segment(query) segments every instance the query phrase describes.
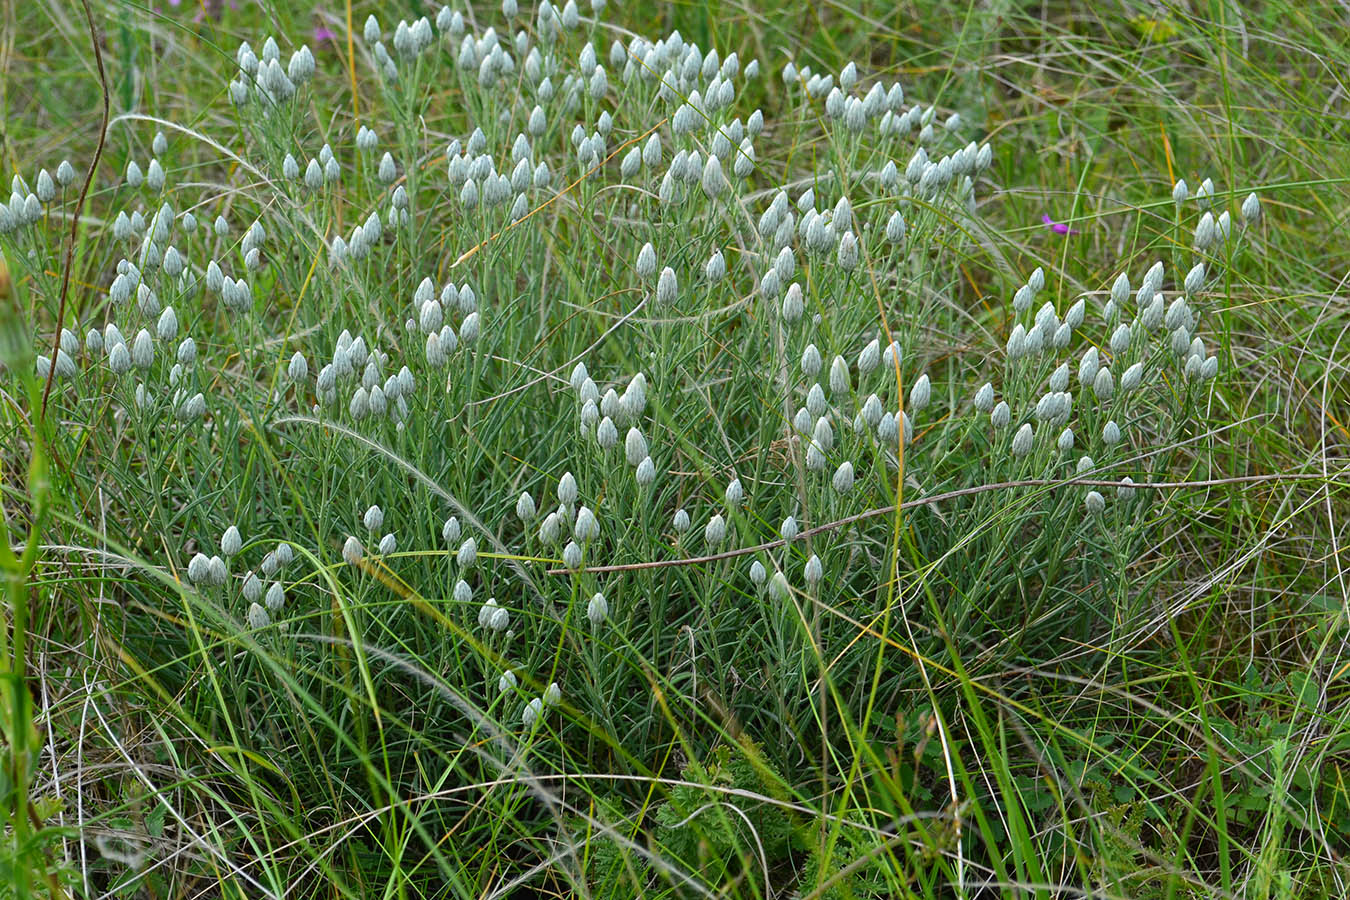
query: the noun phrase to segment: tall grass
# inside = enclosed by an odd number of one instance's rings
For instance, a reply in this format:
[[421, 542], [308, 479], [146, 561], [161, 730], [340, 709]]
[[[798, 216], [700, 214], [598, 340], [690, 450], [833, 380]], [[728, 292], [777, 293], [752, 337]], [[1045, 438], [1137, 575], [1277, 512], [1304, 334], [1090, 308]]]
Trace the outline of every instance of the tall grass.
[[[1345, 138], [1340, 7], [1154, 8], [927, 4], [765, 8], [727, 2], [581, 11], [575, 27], [493, 7], [462, 10], [467, 35], [494, 26], [510, 66], [494, 65], [433, 9], [262, 7], [157, 10], [97, 3], [113, 118], [86, 210], [62, 183], [35, 222], [0, 235], [5, 261], [5, 717], [6, 867], [14, 895], [148, 896], [1329, 897], [1346, 893], [1345, 490]], [[4, 153], [21, 200], [65, 157], [83, 177], [101, 92], [78, 11], [48, 2], [8, 10]], [[240, 73], [240, 41], [265, 63], [274, 34], [281, 66], [306, 42], [318, 66], [293, 95]], [[839, 83], [853, 60], [859, 109], [873, 84], [904, 91], [859, 115], [808, 89], [807, 67]], [[57, 322], [69, 217], [79, 214], [68, 310]], [[426, 14], [433, 43], [404, 52], [396, 20]], [[675, 29], [701, 54], [644, 52]], [[41, 395], [54, 342], [66, 353], [44, 412]], [[1201, 220], [1228, 212], [1228, 238], [1205, 239]], [[108, 321], [121, 330], [129, 372], [114, 364]], [[491, 199], [482, 152], [511, 187]], [[163, 187], [127, 178], [155, 158]], [[1108, 386], [1081, 360], [1091, 350], [1113, 373]], [[729, 106], [706, 100], [723, 80], [735, 86]], [[378, 15], [389, 64], [363, 23]], [[181, 276], [164, 266], [170, 245], [187, 261]], [[1018, 344], [1039, 322], [1039, 352]]]

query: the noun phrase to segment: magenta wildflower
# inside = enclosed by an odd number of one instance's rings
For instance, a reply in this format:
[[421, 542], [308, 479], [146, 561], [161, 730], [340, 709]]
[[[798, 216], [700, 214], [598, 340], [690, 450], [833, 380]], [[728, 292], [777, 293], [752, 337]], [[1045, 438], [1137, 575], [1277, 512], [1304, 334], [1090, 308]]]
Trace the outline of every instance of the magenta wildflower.
[[1056, 222], [1048, 214], [1042, 214], [1042, 221], [1053, 231], [1058, 234], [1065, 235], [1075, 235], [1079, 233], [1078, 230], [1069, 228], [1067, 224]]

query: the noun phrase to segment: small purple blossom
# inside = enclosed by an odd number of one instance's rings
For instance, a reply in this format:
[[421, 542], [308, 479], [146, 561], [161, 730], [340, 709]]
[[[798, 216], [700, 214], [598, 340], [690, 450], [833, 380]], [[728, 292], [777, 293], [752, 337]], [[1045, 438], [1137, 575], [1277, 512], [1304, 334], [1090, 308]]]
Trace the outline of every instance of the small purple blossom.
[[1067, 224], [1057, 222], [1051, 218], [1048, 214], [1042, 214], [1042, 221], [1053, 231], [1058, 234], [1065, 235], [1075, 235], [1080, 233], [1078, 230], [1069, 228]]

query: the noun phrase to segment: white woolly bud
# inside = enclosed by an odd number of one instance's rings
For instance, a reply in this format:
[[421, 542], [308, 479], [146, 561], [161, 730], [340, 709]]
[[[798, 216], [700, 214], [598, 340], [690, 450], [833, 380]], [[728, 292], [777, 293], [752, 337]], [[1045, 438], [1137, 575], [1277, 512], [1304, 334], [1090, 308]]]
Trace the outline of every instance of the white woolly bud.
[[670, 267], [664, 267], [660, 274], [656, 290], [656, 300], [658, 304], [665, 305], [672, 303], [676, 298], [678, 289], [676, 275]]
[[[829, 379], [831, 393], [837, 396], [849, 394], [851, 386], [851, 380], [848, 366], [843, 357], [836, 355], [832, 361]], [[820, 414], [813, 411], [813, 414]]]
[[597, 592], [591, 598], [587, 605], [586, 614], [588, 620], [593, 626], [597, 626], [603, 623], [608, 617], [609, 613], [608, 602], [602, 593]]
[[458, 542], [460, 538], [461, 532], [460, 524], [457, 517], [451, 516], [444, 522], [441, 533], [443, 539], [447, 545], [452, 545]]
[[931, 386], [928, 374], [922, 374], [912, 387], [909, 396], [909, 409], [915, 412], [921, 411], [928, 405], [931, 395]]
[[473, 567], [477, 561], [477, 545], [474, 537], [470, 536], [463, 540], [457, 551], [456, 557], [456, 561], [460, 569], [468, 569]]
[[606, 452], [618, 444], [618, 431], [611, 417], [606, 416], [600, 422], [596, 429], [596, 441], [600, 448]]
[[1105, 505], [1105, 500], [1102, 494], [1095, 490], [1090, 490], [1085, 497], [1085, 506], [1088, 513], [1092, 515], [1100, 514], [1104, 511]]
[[815, 589], [819, 584], [823, 578], [823, 564], [817, 555], [812, 554], [808, 560], [804, 568], [804, 579], [810, 589]]
[[570, 570], [576, 570], [581, 567], [583, 559], [583, 552], [580, 546], [574, 541], [569, 541], [563, 551], [562, 557], [565, 567]]
[[646, 242], [642, 247], [638, 255], [636, 265], [636, 269], [638, 276], [645, 279], [651, 277], [656, 271], [657, 260], [653, 246], [650, 242]]
[[819, 351], [814, 344], [808, 344], [802, 354], [800, 364], [803, 375], [807, 377], [813, 377], [818, 374], [822, 366], [822, 359]]
[[837, 493], [844, 494], [848, 493], [852, 489], [854, 482], [854, 469], [851, 461], [844, 461], [837, 469], [832, 478], [832, 486]]
[[162, 340], [172, 340], [176, 337], [178, 330], [178, 323], [176, 315], [172, 306], [164, 308], [159, 317], [156, 328], [158, 337]]
[[1133, 391], [1141, 383], [1144, 372], [1143, 362], [1136, 362], [1128, 368], [1122, 376], [1120, 384], [1121, 390], [1125, 392]]
[[1115, 330], [1110, 339], [1109, 344], [1113, 354], [1118, 357], [1124, 353], [1128, 349], [1131, 338], [1131, 330], [1129, 325], [1122, 323]]
[[1103, 366], [1096, 374], [1092, 384], [1092, 389], [1098, 400], [1104, 402], [1110, 400], [1114, 393], [1114, 378], [1109, 368]]
[[1243, 221], [1248, 225], [1253, 224], [1260, 218], [1261, 212], [1261, 205], [1259, 197], [1254, 193], [1250, 193], [1244, 200], [1241, 205], [1240, 210]]
[[1030, 423], [1024, 423], [1015, 434], [1012, 444], [1012, 452], [1015, 457], [1024, 457], [1031, 451], [1034, 437], [1034, 431]]
[[241, 535], [238, 529], [235, 525], [230, 525], [225, 531], [220, 540], [220, 548], [223, 555], [227, 557], [231, 557], [239, 553], [242, 548], [242, 540]]
[[643, 458], [649, 455], [647, 442], [639, 429], [633, 427], [629, 429], [625, 441], [625, 452], [628, 465], [637, 466]]
[[578, 510], [575, 523], [573, 529], [573, 533], [576, 538], [584, 543], [589, 543], [599, 536], [599, 525], [596, 515], [586, 506], [581, 506]]
[[715, 514], [709, 520], [705, 527], [704, 533], [705, 541], [710, 547], [715, 547], [720, 544], [725, 538], [727, 529], [725, 521], [720, 514]]
[[522, 522], [527, 523], [533, 519], [537, 513], [535, 502], [529, 492], [522, 492], [517, 502], [515, 510], [517, 516]]
[[260, 630], [269, 626], [271, 621], [267, 611], [259, 603], [253, 602], [250, 606], [246, 617], [249, 627], [255, 630]]
[[1092, 385], [1100, 367], [1099, 353], [1096, 347], [1090, 347], [1084, 353], [1079, 364], [1079, 382], [1084, 388]]
[[878, 340], [874, 339], [862, 349], [858, 358], [858, 368], [861, 375], [866, 376], [876, 369], [880, 361], [880, 349]]

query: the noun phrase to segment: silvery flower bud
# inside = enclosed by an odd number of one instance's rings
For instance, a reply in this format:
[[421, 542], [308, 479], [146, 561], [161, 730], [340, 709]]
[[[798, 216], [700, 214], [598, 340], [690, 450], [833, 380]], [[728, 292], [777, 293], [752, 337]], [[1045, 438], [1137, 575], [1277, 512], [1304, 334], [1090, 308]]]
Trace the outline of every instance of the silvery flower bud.
[[1190, 335], [1188, 329], [1183, 325], [1176, 328], [1172, 333], [1170, 341], [1170, 345], [1174, 354], [1178, 356], [1185, 356], [1190, 346]]
[[808, 560], [804, 569], [804, 578], [808, 586], [813, 589], [817, 587], [823, 578], [823, 564], [817, 555], [813, 554]]
[[251, 602], [255, 602], [263, 597], [263, 589], [261, 580], [253, 573], [249, 572], [243, 581], [242, 592], [244, 599]]
[[1142, 362], [1137, 362], [1128, 368], [1122, 377], [1120, 386], [1122, 391], [1127, 392], [1133, 391], [1141, 383], [1144, 372]]
[[[789, 324], [795, 324], [802, 316], [804, 312], [804, 299], [800, 285], [794, 282], [789, 287], [784, 296], [781, 307], [783, 319]], [[777, 283], [777, 274], [771, 271], [765, 275], [766, 281], [771, 275], [775, 284]]]
[[1031, 423], [1024, 423], [1015, 434], [1012, 444], [1012, 452], [1015, 457], [1024, 457], [1031, 451], [1034, 437], [1034, 432]]
[[229, 574], [228, 566], [220, 556], [212, 556], [209, 561], [208, 568], [208, 582], [217, 586], [223, 585], [228, 582]]
[[1188, 296], [1196, 293], [1203, 287], [1206, 274], [1206, 268], [1204, 263], [1197, 263], [1187, 274], [1185, 278], [1183, 287], [1185, 292]]
[[1022, 285], [1017, 290], [1014, 295], [1012, 303], [1015, 312], [1020, 313], [1025, 312], [1029, 307], [1033, 298], [1033, 293], [1031, 289], [1028, 285]]
[[475, 538], [471, 536], [464, 539], [458, 549], [456, 556], [456, 562], [461, 569], [468, 569], [473, 567], [477, 561], [477, 547]]
[[239, 553], [242, 548], [242, 539], [238, 528], [234, 525], [230, 525], [225, 531], [220, 540], [220, 546], [222, 554], [227, 557], [231, 557]]
[[363, 516], [363, 523], [366, 529], [371, 532], [379, 531], [383, 527], [384, 521], [384, 515], [382, 509], [377, 505], [371, 505], [365, 512]]
[[813, 377], [819, 373], [822, 365], [822, 360], [819, 351], [814, 344], [808, 344], [802, 354], [800, 364], [803, 375], [807, 377]]
[[189, 581], [194, 584], [206, 582], [210, 577], [210, 558], [199, 552], [194, 555], [189, 562], [187, 573]]
[[71, 164], [68, 160], [62, 160], [56, 171], [56, 180], [63, 188], [69, 186], [74, 180], [76, 176], [76, 172]]
[[901, 213], [897, 211], [890, 216], [887, 223], [885, 232], [887, 241], [893, 244], [900, 244], [904, 240], [906, 233], [906, 223]]
[[576, 570], [581, 567], [583, 560], [583, 552], [580, 546], [574, 541], [569, 541], [563, 550], [562, 557], [565, 567], [570, 570]]
[[1203, 251], [1209, 248], [1214, 242], [1216, 235], [1216, 227], [1215, 220], [1211, 212], [1206, 211], [1202, 216], [1196, 228], [1194, 236], [1194, 246], [1199, 250]]
[[673, 530], [678, 534], [682, 534], [689, 530], [690, 524], [690, 518], [686, 510], [682, 508], [676, 511], [673, 517], [672, 524]]
[[128, 162], [125, 173], [126, 184], [134, 189], [140, 187], [143, 182], [143, 175], [141, 169], [134, 159]]
[[610, 417], [606, 416], [600, 422], [596, 429], [596, 437], [597, 443], [602, 450], [608, 451], [618, 444], [618, 431], [613, 421]]
[[393, 182], [397, 176], [395, 161], [390, 153], [386, 152], [382, 157], [378, 167], [377, 176], [380, 181], [385, 184], [389, 184]]
[[534, 500], [528, 492], [522, 492], [516, 504], [516, 515], [523, 523], [527, 523], [535, 517], [537, 511]]
[[517, 687], [517, 678], [514, 672], [508, 669], [503, 672], [500, 676], [497, 685], [498, 693], [504, 693], [513, 690]]
[[658, 304], [666, 305], [672, 303], [676, 299], [678, 288], [675, 273], [670, 267], [664, 267], [661, 272], [656, 289], [656, 299]]
[[1222, 211], [1216, 221], [1216, 232], [1219, 239], [1225, 243], [1229, 240], [1231, 232], [1231, 217], [1229, 211]]
[[1098, 400], [1104, 402], [1110, 400], [1114, 393], [1114, 379], [1109, 367], [1102, 367], [1097, 371], [1092, 384], [1092, 389]]
[[912, 387], [909, 396], [909, 409], [915, 412], [921, 411], [928, 405], [931, 395], [931, 386], [928, 374], [922, 374]]
[[444, 522], [442, 530], [442, 537], [447, 545], [453, 545], [459, 541], [461, 532], [460, 524], [457, 517], [451, 516]]
[[533, 698], [526, 704], [521, 713], [521, 722], [524, 727], [529, 728], [533, 726], [542, 716], [543, 712], [543, 701], [539, 698]]
[[880, 361], [880, 349], [878, 340], [873, 338], [860, 353], [858, 360], [858, 367], [861, 375], [866, 376], [876, 369]]
[[266, 593], [265, 603], [268, 610], [272, 612], [280, 612], [284, 606], [285, 600], [284, 590], [280, 582], [273, 582], [268, 589]]
[[570, 471], [563, 474], [558, 483], [556, 491], [556, 495], [559, 501], [563, 506], [570, 507], [576, 502], [578, 495], [578, 488], [576, 480]]
[[653, 245], [647, 241], [640, 250], [637, 258], [636, 267], [637, 274], [644, 279], [651, 277], [656, 271], [657, 261]]
[[172, 306], [168, 306], [163, 309], [157, 323], [157, 334], [161, 340], [172, 340], [176, 337], [178, 329], [178, 323], [176, 315]]
[[733, 478], [726, 488], [724, 495], [724, 500], [729, 508], [736, 508], [740, 506], [744, 499], [744, 491], [739, 478]]
[[832, 486], [837, 493], [844, 494], [848, 493], [852, 489], [854, 482], [854, 469], [851, 461], [844, 461], [837, 469], [832, 478]]
[[1104, 496], [1095, 490], [1090, 490], [1085, 497], [1085, 506], [1088, 513], [1094, 515], [1100, 514], [1104, 511], [1105, 505]]
[[1099, 351], [1094, 347], [1090, 347], [1084, 353], [1079, 364], [1079, 381], [1082, 386], [1087, 387], [1093, 383], [1100, 367]]
[[130, 370], [132, 366], [131, 356], [125, 344], [121, 342], [113, 345], [108, 354], [109, 367], [113, 373], [119, 375], [124, 374]]
[[558, 539], [561, 529], [561, 520], [559, 516], [556, 512], [550, 512], [545, 518], [539, 529], [539, 539], [545, 543], [553, 543]]
[[639, 428], [631, 427], [628, 432], [625, 441], [625, 453], [628, 464], [634, 466], [638, 465], [644, 457], [649, 455], [647, 443]]
[[[836, 355], [832, 361], [829, 381], [831, 393], [837, 396], [849, 394], [851, 386], [851, 380], [848, 366], [842, 356]], [[813, 411], [815, 415], [820, 414]], [[808, 407], [810, 402], [808, 397]]]
[[148, 331], [143, 328], [138, 333], [132, 345], [130, 359], [137, 368], [147, 369], [152, 365], [154, 357], [153, 341]]
[[471, 345], [475, 342], [479, 334], [480, 324], [479, 313], [473, 312], [464, 318], [461, 324], [459, 335], [465, 344]]
[[1128, 348], [1131, 340], [1131, 330], [1128, 324], [1122, 323], [1116, 328], [1111, 337], [1109, 343], [1112, 352], [1118, 357], [1124, 353]]
[[[1261, 205], [1260, 200], [1255, 193], [1251, 193], [1244, 199], [1240, 209], [1243, 221], [1249, 225], [1254, 223], [1259, 219], [1261, 212]], [[58, 177], [60, 172], [58, 169]]]
[[1026, 354], [1026, 328], [1020, 323], [1016, 323], [1010, 333], [1006, 346], [1006, 353], [1009, 361], [1016, 361]]
[[990, 416], [992, 425], [996, 428], [1001, 428], [1010, 424], [1011, 414], [1009, 405], [1004, 401], [999, 401], [992, 411]]
[[588, 603], [586, 613], [588, 620], [593, 626], [597, 626], [603, 623], [608, 616], [609, 610], [606, 599], [602, 593], [597, 592], [592, 597]]
[[641, 487], [646, 487], [653, 483], [656, 477], [656, 470], [653, 462], [649, 456], [643, 459], [636, 468], [635, 475], [635, 481]]
[[260, 630], [269, 626], [271, 621], [267, 611], [259, 603], [253, 602], [250, 606], [246, 616], [249, 627], [255, 630]]
[[775, 572], [769, 583], [769, 594], [775, 600], [781, 602], [787, 600], [791, 593], [791, 590], [785, 575], [780, 571]]
[[726, 262], [723, 254], [720, 250], [713, 253], [705, 265], [704, 272], [705, 278], [711, 283], [717, 283], [727, 274]]
[[1057, 447], [1061, 453], [1066, 454], [1071, 453], [1074, 447], [1075, 439], [1073, 431], [1069, 428], [1065, 428], [1061, 433], [1057, 441]]
[[583, 505], [578, 509], [573, 531], [574, 536], [583, 543], [588, 543], [599, 536], [599, 526], [597, 518], [590, 508]]
[[855, 270], [859, 262], [859, 248], [857, 239], [853, 232], [849, 231], [844, 233], [840, 239], [837, 252], [837, 262], [841, 269], [849, 273]]
[[727, 530], [725, 521], [720, 514], [715, 514], [709, 520], [705, 527], [704, 535], [706, 543], [711, 547], [715, 547], [720, 544], [725, 538]]
[[348, 536], [344, 544], [342, 552], [343, 559], [347, 564], [355, 566], [359, 564], [363, 558], [364, 552], [363, 548], [359, 540], [354, 536]]

